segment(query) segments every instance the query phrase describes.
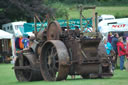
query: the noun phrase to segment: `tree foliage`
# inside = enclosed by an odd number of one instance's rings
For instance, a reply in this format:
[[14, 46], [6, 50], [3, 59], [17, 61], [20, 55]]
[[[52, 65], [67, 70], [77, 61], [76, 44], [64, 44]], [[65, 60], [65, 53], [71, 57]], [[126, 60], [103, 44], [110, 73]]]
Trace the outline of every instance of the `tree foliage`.
[[[56, 16], [58, 17], [62, 17], [67, 14], [67, 12], [64, 7], [66, 6], [61, 6], [57, 5], [58, 7], [51, 6], [57, 9], [56, 10], [49, 7], [47, 7], [52, 5], [52, 3], [58, 2], [68, 4], [87, 4], [87, 5], [91, 3], [97, 3], [102, 5], [102, 1], [104, 3], [109, 2], [110, 2], [110, 3], [114, 1], [118, 3], [120, 1], [127, 2], [127, 0], [0, 0], [0, 29], [2, 24], [14, 21], [25, 20], [29, 21], [33, 21], [33, 18], [35, 14], [39, 16], [41, 19], [41, 17], [47, 15], [45, 14], [49, 14], [51, 16], [55, 14], [56, 11]], [[47, 5], [49, 6], [46, 6]]]
[[33, 17], [36, 15], [37, 15], [41, 18], [45, 16], [47, 14], [49, 14], [51, 17], [54, 13], [54, 11], [52, 10], [55, 10], [43, 4], [43, 0], [0, 0], [0, 28], [2, 24], [12, 21], [21, 20], [33, 21]]
[[49, 0], [43, 0], [47, 2], [45, 3], [50, 3], [59, 2], [63, 2], [67, 4], [84, 4], [93, 3], [100, 2], [98, 3], [105, 2], [109, 2], [116, 1], [114, 2], [123, 1], [128, 1], [126, 0], [51, 0], [47, 1]]

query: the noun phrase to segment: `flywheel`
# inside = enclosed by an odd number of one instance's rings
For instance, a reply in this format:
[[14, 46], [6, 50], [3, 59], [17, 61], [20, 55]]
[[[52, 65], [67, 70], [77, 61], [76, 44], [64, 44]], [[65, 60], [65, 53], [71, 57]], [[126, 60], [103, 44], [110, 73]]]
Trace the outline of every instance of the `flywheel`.
[[50, 40], [59, 40], [60, 36], [60, 35], [62, 32], [62, 30], [58, 22], [56, 21], [52, 22], [48, 25], [47, 35], [47, 39]]

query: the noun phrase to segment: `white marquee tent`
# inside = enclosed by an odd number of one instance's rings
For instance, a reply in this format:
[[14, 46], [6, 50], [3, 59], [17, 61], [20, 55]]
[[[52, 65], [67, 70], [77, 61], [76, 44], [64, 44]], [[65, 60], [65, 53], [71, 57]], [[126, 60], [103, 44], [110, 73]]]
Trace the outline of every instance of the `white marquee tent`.
[[12, 39], [13, 38], [13, 34], [11, 34], [5, 31], [1, 30], [0, 31], [0, 39]]
[[15, 55], [15, 41], [13, 35], [14, 34], [11, 34], [5, 31], [1, 30], [0, 31], [0, 39], [10, 39], [11, 40], [12, 52], [13, 58]]

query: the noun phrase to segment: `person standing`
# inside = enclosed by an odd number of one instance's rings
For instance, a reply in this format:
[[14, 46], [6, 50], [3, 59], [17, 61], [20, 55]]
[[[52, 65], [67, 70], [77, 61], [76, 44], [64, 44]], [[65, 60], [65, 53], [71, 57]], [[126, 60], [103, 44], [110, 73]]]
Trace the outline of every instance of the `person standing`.
[[24, 48], [28, 48], [29, 46], [29, 39], [25, 36], [22, 40], [23, 45], [24, 43]]
[[127, 59], [125, 63], [125, 66], [127, 72], [128, 70], [128, 37], [126, 37], [126, 59]]
[[108, 42], [110, 42], [111, 44], [113, 36], [111, 32], [108, 34]]
[[114, 53], [115, 55], [115, 51], [114, 51], [112, 46], [110, 42], [108, 41], [107, 43], [107, 39], [104, 39], [104, 45], [106, 50], [106, 54], [111, 57], [110, 58], [112, 64], [112, 68], [113, 72], [115, 67], [114, 66], [114, 61], [113, 61], [115, 58]]
[[113, 63], [114, 66], [113, 66], [115, 70], [115, 66], [117, 63], [117, 57], [118, 53], [117, 48], [118, 37], [119, 37], [118, 33], [115, 33], [113, 38], [112, 39], [111, 46], [112, 44], [113, 49], [115, 52], [116, 53], [115, 58], [113, 61], [114, 65]]
[[126, 57], [128, 61], [128, 36], [126, 39]]
[[126, 53], [126, 51], [125, 46], [124, 46], [122, 37], [121, 36], [118, 40], [117, 46], [118, 54], [120, 58], [120, 70], [123, 70], [124, 68], [124, 61]]
[[107, 55], [110, 55], [112, 48], [113, 50], [111, 43], [109, 41], [108, 43], [106, 39], [104, 39], [104, 43]]

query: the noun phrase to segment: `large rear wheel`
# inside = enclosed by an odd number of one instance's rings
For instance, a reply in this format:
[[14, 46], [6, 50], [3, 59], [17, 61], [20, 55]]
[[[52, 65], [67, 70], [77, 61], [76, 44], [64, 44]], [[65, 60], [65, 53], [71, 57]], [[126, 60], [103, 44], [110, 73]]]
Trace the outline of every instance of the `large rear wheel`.
[[43, 46], [41, 51], [40, 62], [41, 63], [40, 66], [42, 75], [44, 79], [45, 80], [49, 81], [64, 80], [66, 79], [69, 71], [69, 64], [68, 66], [69, 60], [69, 56], [66, 48], [63, 42], [59, 40], [50, 40], [46, 42]]

